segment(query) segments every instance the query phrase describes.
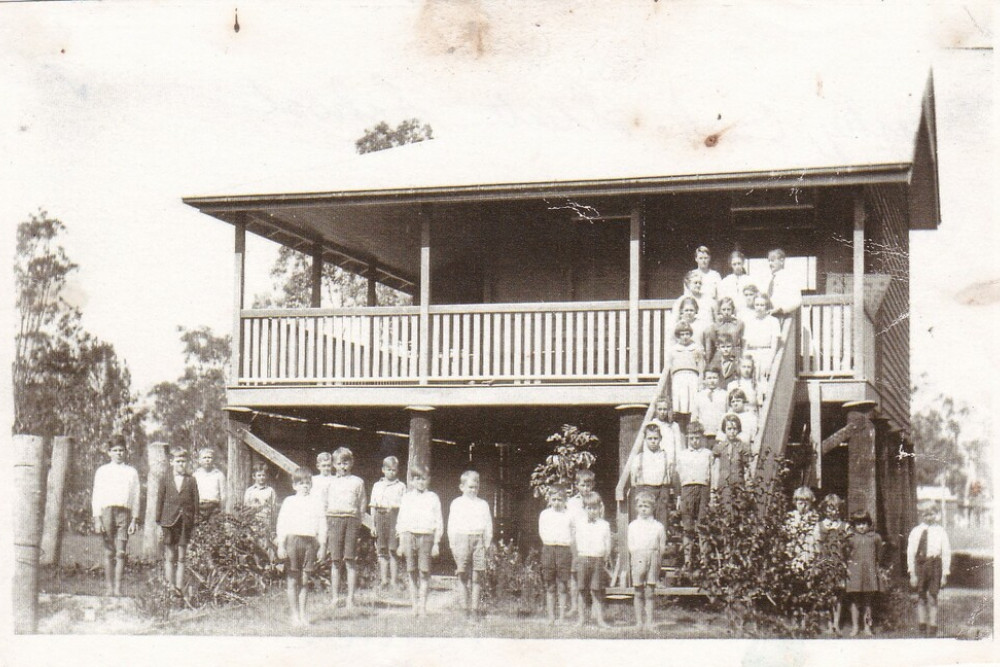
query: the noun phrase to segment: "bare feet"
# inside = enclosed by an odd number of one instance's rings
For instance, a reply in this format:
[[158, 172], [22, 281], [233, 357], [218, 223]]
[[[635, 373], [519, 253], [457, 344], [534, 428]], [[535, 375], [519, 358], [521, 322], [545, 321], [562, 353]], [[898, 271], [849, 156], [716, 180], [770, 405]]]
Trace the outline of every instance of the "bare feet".
[[859, 633], [859, 628], [855, 626], [856, 627], [853, 627], [850, 633], [851, 638], [852, 637], [856, 637]]

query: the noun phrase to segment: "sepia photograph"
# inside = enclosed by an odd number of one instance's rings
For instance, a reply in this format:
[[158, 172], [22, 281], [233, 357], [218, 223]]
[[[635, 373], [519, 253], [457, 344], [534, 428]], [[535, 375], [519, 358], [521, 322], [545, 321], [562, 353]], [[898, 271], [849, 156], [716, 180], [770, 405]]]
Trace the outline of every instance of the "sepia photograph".
[[[38, 637], [106, 642], [279, 639], [304, 650], [325, 639], [376, 639], [435, 641], [421, 664], [447, 664], [479, 640], [576, 640], [565, 645], [503, 641], [484, 660], [533, 661], [562, 645], [574, 653], [666, 650], [660, 640], [760, 640], [676, 646], [720, 646], [719, 662], [770, 664], [763, 649], [841, 655], [897, 663], [902, 649], [929, 664], [990, 660], [994, 635], [993, 447], [1000, 292], [994, 212], [993, 3], [579, 1], [403, 0], [238, 3], [129, 1], [0, 3], [0, 44], [5, 195], [0, 207], [8, 242], [9, 404], [10, 665], [39, 653]], [[342, 653], [364, 659], [374, 644], [357, 641]], [[73, 659], [61, 642], [42, 659]]]

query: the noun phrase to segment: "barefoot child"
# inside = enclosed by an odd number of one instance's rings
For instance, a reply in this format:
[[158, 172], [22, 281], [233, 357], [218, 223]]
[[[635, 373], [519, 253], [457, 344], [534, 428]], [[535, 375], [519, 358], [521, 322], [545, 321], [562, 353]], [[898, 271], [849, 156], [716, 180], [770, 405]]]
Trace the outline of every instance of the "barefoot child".
[[881, 590], [878, 569], [883, 543], [880, 536], [872, 531], [873, 523], [870, 515], [866, 510], [853, 513], [851, 519], [853, 533], [850, 537], [850, 557], [848, 561], [848, 578], [845, 597], [849, 600], [852, 625], [851, 637], [858, 636], [861, 612], [863, 607], [864, 635], [872, 636], [872, 598]]
[[600, 627], [608, 627], [603, 616], [602, 592], [605, 563], [610, 554], [611, 542], [610, 527], [607, 521], [603, 519], [604, 507], [600, 496], [595, 493], [590, 493], [582, 499], [588, 520], [574, 523], [574, 540], [576, 555], [575, 571], [578, 589], [578, 598], [577, 602], [578, 614], [577, 625], [583, 626], [586, 616], [586, 598], [585, 591], [589, 590], [592, 603], [592, 615]]
[[220, 469], [216, 468], [214, 463], [215, 453], [212, 447], [203, 447], [199, 452], [199, 461], [200, 467], [194, 471], [193, 476], [197, 483], [200, 502], [198, 515], [200, 521], [207, 521], [226, 504], [226, 476]]
[[188, 454], [185, 448], [176, 445], [170, 448], [170, 456], [171, 474], [160, 478], [156, 517], [157, 524], [161, 526], [164, 551], [164, 571], [166, 582], [178, 592], [183, 591], [184, 583], [186, 552], [190, 537], [197, 519], [199, 503], [198, 487], [194, 479], [188, 472]]
[[276, 538], [279, 559], [287, 559], [286, 569], [287, 597], [290, 609], [290, 618], [293, 625], [308, 625], [306, 610], [309, 576], [315, 569], [316, 563], [324, 557], [327, 534], [327, 523], [320, 500], [311, 495], [312, 476], [308, 468], [300, 467], [295, 472], [292, 478], [295, 495], [285, 498], [277, 519]]
[[936, 636], [938, 630], [937, 621], [937, 601], [939, 589], [944, 586], [950, 573], [951, 549], [948, 535], [940, 524], [940, 515], [936, 507], [928, 506], [921, 513], [921, 523], [912, 530], [908, 537], [907, 552], [907, 565], [911, 586], [915, 588], [918, 596], [917, 609], [918, 628], [921, 636]]
[[572, 518], [567, 510], [565, 489], [556, 486], [548, 493], [548, 507], [539, 514], [538, 532], [542, 543], [541, 562], [541, 570], [546, 593], [546, 610], [549, 623], [554, 624], [556, 620], [556, 601], [558, 593], [558, 619], [561, 623], [566, 617], [567, 590], [572, 574], [572, 546], [573, 537]]
[[485, 574], [487, 551], [492, 543], [493, 527], [489, 504], [478, 496], [480, 481], [479, 473], [469, 470], [462, 473], [460, 480], [460, 488], [462, 495], [452, 501], [450, 506], [447, 532], [449, 543], [456, 565], [456, 573], [461, 589], [463, 609], [470, 618], [477, 618], [478, 615], [482, 581]]
[[312, 487], [311, 494], [318, 499], [325, 499], [328, 485], [333, 478], [333, 459], [330, 452], [319, 452], [316, 458], [316, 467], [319, 472], [312, 477]]
[[124, 437], [118, 436], [111, 440], [107, 447], [110, 462], [99, 467], [95, 474], [92, 495], [92, 509], [95, 531], [103, 537], [105, 581], [105, 594], [119, 596], [123, 595], [123, 584], [128, 538], [137, 530], [140, 507], [140, 484], [137, 470], [124, 462], [127, 451]]
[[[587, 513], [582, 500], [593, 491], [596, 483], [596, 477], [594, 472], [587, 468], [581, 468], [574, 473], [574, 486], [577, 493], [567, 500], [567, 509], [573, 526], [578, 523], [587, 521]], [[568, 615], [571, 615], [578, 611], [577, 604], [579, 593], [575, 573], [570, 580], [570, 597]], [[576, 573], [576, 562], [577, 556], [574, 543], [572, 547], [572, 571]]]
[[436, 493], [428, 490], [429, 472], [420, 466], [414, 466], [411, 472], [411, 488], [401, 499], [396, 529], [399, 540], [398, 555], [406, 557], [411, 602], [414, 615], [426, 617], [431, 559], [439, 556], [439, 543], [444, 529], [440, 501]]
[[653, 624], [653, 613], [655, 601], [655, 589], [659, 576], [661, 563], [666, 544], [665, 528], [662, 523], [653, 518], [653, 511], [657, 501], [650, 491], [642, 491], [637, 494], [636, 501], [637, 518], [630, 522], [627, 532], [627, 543], [630, 556], [634, 593], [633, 601], [636, 620], [635, 625], [640, 628], [651, 628]]
[[346, 572], [346, 607], [349, 611], [354, 608], [354, 599], [357, 577], [356, 559], [358, 534], [365, 505], [364, 482], [358, 477], [351, 474], [353, 463], [353, 455], [349, 448], [341, 447], [332, 454], [335, 475], [328, 483], [323, 503], [328, 524], [328, 549], [332, 558], [331, 573], [331, 606], [336, 607], [339, 602], [339, 593], [341, 578], [341, 566]]
[[695, 534], [699, 534], [699, 556], [703, 563], [707, 560], [706, 546], [702, 526], [708, 512], [710, 500], [711, 471], [714, 458], [712, 451], [703, 447], [705, 442], [699, 422], [693, 422], [688, 426], [687, 442], [689, 447], [679, 452], [677, 465], [681, 488], [680, 502], [681, 522], [683, 533], [683, 569], [687, 572], [694, 570], [693, 547]]
[[380, 587], [385, 590], [398, 582], [398, 563], [396, 553], [399, 545], [396, 530], [400, 502], [407, 486], [398, 477], [399, 462], [396, 456], [388, 456], [383, 461], [382, 467], [383, 477], [373, 485], [370, 502], [375, 530], [376, 548], [379, 565]]

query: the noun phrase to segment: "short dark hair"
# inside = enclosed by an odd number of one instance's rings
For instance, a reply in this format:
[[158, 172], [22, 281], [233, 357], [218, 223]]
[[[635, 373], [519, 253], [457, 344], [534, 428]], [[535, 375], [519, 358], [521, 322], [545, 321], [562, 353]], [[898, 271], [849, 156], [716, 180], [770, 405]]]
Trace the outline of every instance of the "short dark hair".
[[171, 459], [180, 457], [189, 458], [188, 452], [186, 448], [182, 446], [178, 445], [174, 445], [169, 448], [169, 455]]
[[252, 470], [254, 474], [261, 472], [267, 474], [268, 470], [267, 464], [263, 462], [258, 462], [253, 465]]

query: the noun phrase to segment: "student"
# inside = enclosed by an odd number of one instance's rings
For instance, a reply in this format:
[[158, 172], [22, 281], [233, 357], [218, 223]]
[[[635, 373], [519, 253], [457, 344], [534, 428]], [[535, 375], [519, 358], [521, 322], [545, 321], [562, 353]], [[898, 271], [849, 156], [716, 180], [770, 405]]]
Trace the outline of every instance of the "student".
[[450, 504], [447, 530], [449, 543], [456, 566], [456, 571], [462, 596], [462, 608], [470, 618], [478, 617], [482, 580], [485, 575], [487, 551], [492, 543], [493, 527], [489, 504], [478, 496], [480, 485], [480, 477], [478, 472], [467, 470], [461, 474], [459, 490], [463, 493]]
[[589, 591], [592, 604], [592, 614], [599, 627], [608, 627], [603, 616], [602, 592], [605, 563], [610, 554], [611, 542], [610, 525], [603, 519], [604, 509], [603, 502], [598, 494], [590, 493], [582, 499], [588, 519], [574, 524], [574, 543], [576, 555], [575, 570], [578, 592], [577, 608], [578, 612], [577, 625], [583, 626], [586, 616], [586, 598], [585, 591]]
[[140, 500], [140, 485], [137, 470], [124, 462], [127, 451], [124, 437], [116, 436], [108, 444], [106, 450], [111, 461], [98, 468], [95, 474], [92, 495], [92, 511], [95, 531], [103, 536], [105, 581], [105, 595], [122, 596], [128, 537], [136, 531], [139, 522]]
[[674, 331], [671, 339], [667, 345], [666, 350], [667, 359], [669, 360], [670, 345], [677, 343], [676, 326], [682, 322], [689, 324], [692, 329], [692, 340], [700, 346], [704, 352], [706, 348], [706, 339], [709, 335], [711, 328], [711, 321], [702, 320], [699, 316], [703, 309], [695, 298], [689, 294], [678, 299], [674, 308]]
[[[694, 340], [705, 349], [707, 359], [714, 351], [712, 333], [716, 311], [716, 304], [715, 299], [703, 291], [703, 278], [701, 273], [696, 269], [688, 272], [685, 278], [684, 291], [675, 308], [675, 323], [682, 321], [688, 321], [692, 326]], [[693, 318], [689, 310], [685, 312], [685, 305], [689, 305], [689, 301], [696, 305]]]
[[276, 492], [268, 483], [268, 472], [267, 463], [259, 462], [253, 465], [253, 484], [245, 490], [243, 501], [244, 507], [256, 510], [257, 517], [264, 521], [271, 531], [276, 514], [277, 502]]
[[333, 458], [330, 452], [319, 452], [316, 458], [316, 467], [319, 473], [312, 476], [312, 487], [311, 494], [316, 498], [325, 499], [328, 486], [333, 477]]
[[719, 370], [719, 377], [718, 386], [728, 390], [730, 384], [739, 378], [739, 359], [732, 336], [726, 333], [721, 333], [716, 336], [716, 353], [714, 359], [709, 363], [709, 367], [713, 367]]
[[320, 500], [311, 494], [312, 484], [312, 474], [306, 467], [299, 467], [293, 474], [292, 479], [295, 495], [287, 497], [282, 504], [277, 520], [276, 539], [279, 559], [287, 559], [286, 570], [287, 594], [292, 625], [305, 625], [309, 622], [306, 613], [309, 577], [315, 570], [317, 561], [322, 560], [325, 554], [327, 535], [327, 523]]
[[[670, 465], [674, 464], [678, 452], [685, 446], [684, 441], [677, 424], [673, 420], [670, 401], [661, 397], [654, 403], [654, 417], [647, 423], [659, 426], [661, 437], [661, 448], [667, 455]], [[643, 444], [640, 438], [633, 446], [633, 453], [637, 455]]]
[[696, 269], [702, 279], [703, 286], [702, 289], [705, 295], [714, 300], [718, 298], [718, 294], [722, 279], [718, 272], [710, 268], [711, 257], [710, 252], [707, 246], [702, 245], [697, 248], [695, 253]]
[[728, 395], [729, 413], [739, 418], [741, 426], [738, 437], [747, 446], [752, 457], [756, 457], [759, 453], [759, 444], [755, 439], [759, 426], [757, 416], [752, 412], [746, 409], [746, 395], [740, 388], [734, 388]]
[[698, 391], [694, 399], [692, 414], [692, 421], [699, 421], [704, 430], [704, 435], [710, 441], [715, 440], [721, 426], [722, 417], [726, 414], [729, 405], [727, 391], [719, 387], [720, 370], [716, 367], [709, 367], [704, 370], [704, 388]]
[[692, 571], [694, 564], [693, 557], [693, 539], [697, 530], [699, 534], [699, 552], [701, 560], [705, 562], [707, 558], [705, 538], [701, 531], [710, 503], [711, 472], [714, 459], [713, 451], [703, 448], [705, 441], [700, 423], [693, 421], [688, 428], [687, 439], [688, 447], [678, 453], [677, 468], [681, 486], [680, 503], [681, 522], [683, 533], [683, 541], [684, 571]]
[[717, 297], [719, 301], [721, 312], [721, 301], [726, 298], [730, 298], [737, 303], [744, 298], [743, 289], [747, 285], [752, 284], [751, 279], [746, 269], [746, 258], [744, 254], [738, 250], [735, 250], [730, 253], [730, 267], [732, 272], [720, 281]]
[[541, 571], [546, 593], [546, 613], [550, 625], [556, 622], [556, 601], [558, 593], [558, 620], [563, 623], [566, 615], [568, 586], [573, 574], [572, 565], [572, 548], [573, 536], [572, 519], [566, 505], [566, 492], [564, 488], [556, 486], [550, 490], [547, 497], [548, 505], [539, 515], [538, 526], [539, 536], [542, 542], [541, 563]]
[[382, 467], [383, 477], [373, 485], [369, 506], [372, 512], [373, 522], [375, 530], [376, 548], [379, 565], [380, 587], [386, 589], [398, 582], [398, 563], [396, 553], [399, 545], [396, 530], [400, 502], [407, 486], [398, 478], [399, 460], [394, 456], [388, 456], [383, 460]]
[[[830, 493], [824, 497], [820, 509], [823, 518], [817, 523], [816, 534], [816, 539], [818, 558], [830, 562], [837, 563], [843, 558], [845, 542], [850, 535], [849, 524], [842, 519], [844, 502], [837, 494]], [[846, 585], [846, 581], [841, 584], [831, 611], [830, 628], [831, 634], [840, 635], [840, 622], [844, 592]]]
[[331, 606], [338, 607], [342, 566], [346, 573], [347, 596], [345, 608], [349, 610], [354, 609], [354, 597], [357, 579], [356, 563], [358, 534], [365, 505], [364, 481], [352, 474], [353, 458], [351, 450], [342, 446], [331, 454], [336, 475], [328, 482], [325, 496], [322, 500], [328, 524], [328, 550], [331, 556]]
[[818, 519], [814, 510], [815, 496], [812, 490], [807, 486], [802, 486], [795, 490], [793, 497], [794, 509], [788, 513], [785, 526], [788, 543], [788, 548], [792, 558], [792, 568], [799, 570], [804, 570], [811, 564], [816, 552], [816, 526]]
[[848, 561], [848, 579], [846, 589], [846, 597], [850, 603], [852, 626], [851, 637], [858, 636], [859, 630], [860, 607], [864, 612], [864, 635], [872, 636], [872, 599], [881, 589], [878, 569], [883, 545], [881, 537], [874, 531], [872, 518], [866, 510], [852, 513], [851, 520], [853, 531], [850, 537], [850, 557]]
[[631, 478], [634, 498], [643, 493], [650, 494], [654, 499], [654, 516], [665, 526], [669, 513], [671, 491], [670, 484], [674, 470], [674, 460], [661, 447], [662, 438], [659, 427], [654, 424], [647, 424], [643, 430], [643, 445], [637, 456], [632, 459], [631, 468]]
[[945, 585], [950, 574], [951, 550], [948, 535], [940, 524], [940, 515], [936, 507], [929, 505], [921, 511], [921, 522], [909, 533], [907, 547], [907, 570], [910, 576], [911, 586], [915, 588], [918, 596], [917, 609], [918, 628], [921, 636], [936, 636], [938, 631], [937, 620], [937, 601], [939, 589]]
[[194, 471], [193, 476], [197, 483], [200, 502], [198, 515], [200, 521], [207, 521], [226, 504], [226, 476], [220, 469], [216, 468], [214, 463], [215, 453], [211, 447], [203, 447], [199, 452], [199, 468]]
[[771, 274], [766, 294], [772, 306], [769, 314], [776, 317], [783, 317], [791, 315], [801, 307], [802, 301], [801, 289], [795, 284], [794, 279], [784, 268], [786, 257], [785, 252], [778, 247], [768, 252], [767, 258]]
[[677, 341], [670, 350], [671, 388], [672, 408], [675, 418], [683, 424], [689, 420], [693, 407], [693, 399], [698, 390], [701, 376], [705, 363], [704, 350], [693, 339], [693, 330], [690, 324], [682, 321], [675, 326]]
[[756, 284], [751, 282], [744, 285], [742, 289], [742, 299], [736, 299], [735, 301], [737, 308], [737, 317], [745, 324], [748, 319], [754, 317], [754, 300], [761, 293]]
[[780, 325], [777, 319], [769, 314], [770, 302], [765, 295], [757, 295], [754, 300], [754, 316], [746, 320], [744, 331], [744, 348], [745, 354], [753, 358], [756, 372], [755, 381], [759, 384], [763, 384], [769, 376], [780, 337]]
[[[722, 357], [719, 348], [720, 342], [724, 337], [728, 337], [732, 347], [731, 358], [738, 358], [742, 347], [745, 326], [744, 321], [738, 318], [734, 300], [728, 296], [720, 300], [718, 317], [712, 329], [712, 338], [714, 342], [714, 353], [709, 357], [710, 361], [709, 365], [718, 365]], [[732, 372], [735, 376], [735, 367]]]
[[652, 516], [657, 499], [648, 491], [642, 491], [637, 494], [636, 500], [637, 518], [629, 523], [627, 531], [627, 542], [630, 558], [634, 591], [633, 601], [636, 620], [635, 625], [639, 628], [651, 628], [653, 624], [653, 615], [655, 600], [655, 589], [659, 576], [662, 559], [666, 544], [666, 535], [664, 525]]
[[740, 418], [732, 414], [728, 414], [723, 417], [722, 424], [723, 437], [713, 446], [712, 451], [717, 460], [716, 464], [715, 486], [723, 505], [728, 507], [731, 501], [731, 489], [744, 484], [750, 460], [750, 454], [749, 447], [738, 437], [741, 429]]
[[411, 472], [411, 488], [401, 499], [396, 529], [399, 540], [397, 555], [406, 557], [411, 603], [414, 615], [426, 617], [431, 559], [439, 556], [439, 543], [444, 529], [440, 501], [437, 494], [427, 489], [430, 478], [429, 472], [421, 466], [414, 466]]
[[746, 403], [747, 411], [757, 415], [763, 402], [763, 392], [756, 380], [756, 369], [753, 357], [745, 355], [738, 360], [738, 377], [727, 385], [727, 390], [731, 395], [736, 388], [743, 392]]
[[[578, 523], [587, 521], [587, 512], [584, 506], [584, 498], [595, 490], [596, 477], [594, 472], [587, 468], [581, 468], [574, 473], [574, 486], [576, 494], [567, 500], [567, 510], [570, 515], [571, 521], [574, 526]], [[579, 594], [576, 575], [571, 577], [570, 586], [571, 590], [570, 607], [566, 614], [571, 615], [576, 612], [583, 612], [576, 607]], [[574, 544], [572, 554], [572, 564], [573, 572], [576, 573], [576, 562], [577, 556]]]
[[198, 485], [188, 470], [188, 454], [185, 448], [176, 445], [170, 448], [170, 456], [171, 474], [160, 478], [157, 506], [155, 510], [156, 523], [161, 527], [164, 552], [164, 573], [167, 584], [180, 594], [184, 588], [185, 563], [187, 549], [197, 518], [199, 503]]

